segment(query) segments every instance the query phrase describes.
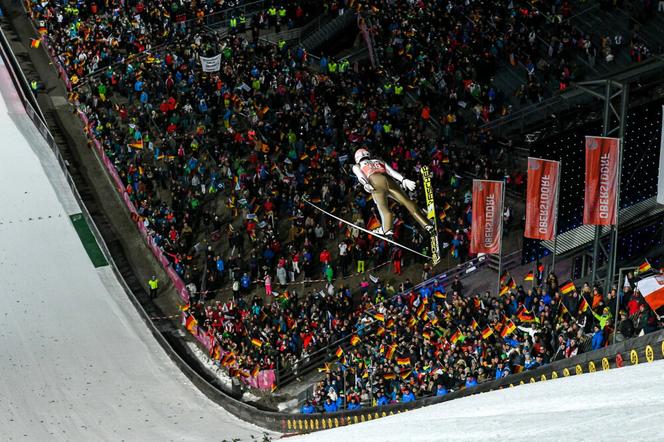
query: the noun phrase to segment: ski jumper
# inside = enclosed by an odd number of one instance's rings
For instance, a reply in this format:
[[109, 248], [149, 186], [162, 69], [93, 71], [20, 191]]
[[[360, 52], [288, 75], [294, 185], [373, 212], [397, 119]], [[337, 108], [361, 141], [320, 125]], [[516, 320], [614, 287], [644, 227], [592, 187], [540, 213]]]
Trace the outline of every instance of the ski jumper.
[[383, 161], [376, 159], [362, 159], [359, 163], [353, 166], [353, 171], [362, 185], [370, 184], [373, 188], [372, 195], [381, 217], [383, 232], [386, 232], [392, 229], [393, 221], [393, 215], [389, 209], [388, 201], [388, 197], [392, 197], [400, 204], [406, 208], [411, 215], [424, 230], [430, 224], [414, 202], [406, 196], [399, 184], [404, 181], [404, 177]]

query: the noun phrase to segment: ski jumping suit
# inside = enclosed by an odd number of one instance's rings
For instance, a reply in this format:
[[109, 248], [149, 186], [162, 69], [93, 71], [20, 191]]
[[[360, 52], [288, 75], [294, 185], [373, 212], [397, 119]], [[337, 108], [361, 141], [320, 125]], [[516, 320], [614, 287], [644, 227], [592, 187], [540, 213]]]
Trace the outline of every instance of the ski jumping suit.
[[424, 230], [430, 225], [425, 217], [413, 201], [409, 199], [398, 184], [403, 182], [404, 177], [388, 165], [383, 160], [365, 158], [352, 167], [353, 171], [362, 185], [370, 184], [373, 188], [372, 195], [381, 217], [383, 232], [387, 232], [392, 229], [393, 221], [393, 215], [389, 209], [388, 200], [390, 196], [407, 209], [413, 217]]

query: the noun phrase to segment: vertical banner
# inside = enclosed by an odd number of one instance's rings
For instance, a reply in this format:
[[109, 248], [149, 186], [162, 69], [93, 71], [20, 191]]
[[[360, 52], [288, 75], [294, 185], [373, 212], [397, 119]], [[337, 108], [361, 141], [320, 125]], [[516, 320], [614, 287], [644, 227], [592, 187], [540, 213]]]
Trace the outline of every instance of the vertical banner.
[[664, 104], [662, 107], [662, 124], [661, 131], [660, 148], [659, 171], [658, 181], [657, 202], [660, 204], [664, 204]]
[[583, 223], [587, 225], [615, 225], [617, 216], [617, 182], [619, 147], [620, 139], [616, 138], [586, 136], [586, 164], [585, 187], [584, 210]]
[[560, 162], [529, 157], [528, 160], [527, 181], [526, 214], [524, 237], [541, 240], [552, 240], [556, 237], [557, 214], [558, 208], [556, 207], [559, 187]]
[[473, 180], [472, 205], [472, 225], [470, 249], [471, 253], [486, 253], [499, 254], [501, 250], [502, 227], [503, 211], [503, 186], [505, 184], [501, 181], [479, 180]]

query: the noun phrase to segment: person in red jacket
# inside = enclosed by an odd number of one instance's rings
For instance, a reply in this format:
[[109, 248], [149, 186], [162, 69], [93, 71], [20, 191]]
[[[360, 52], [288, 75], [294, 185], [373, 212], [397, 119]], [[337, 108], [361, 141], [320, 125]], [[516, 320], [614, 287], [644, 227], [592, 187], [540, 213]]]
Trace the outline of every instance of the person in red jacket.
[[323, 274], [325, 274], [325, 270], [327, 266], [330, 262], [330, 254], [326, 247], [321, 252], [319, 256], [319, 260], [322, 266], [322, 270]]

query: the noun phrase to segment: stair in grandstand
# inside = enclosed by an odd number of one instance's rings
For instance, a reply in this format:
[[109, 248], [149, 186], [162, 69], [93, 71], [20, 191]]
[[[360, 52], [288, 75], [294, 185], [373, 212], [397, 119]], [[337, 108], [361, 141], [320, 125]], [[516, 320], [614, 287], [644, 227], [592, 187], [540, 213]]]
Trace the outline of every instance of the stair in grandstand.
[[356, 23], [356, 15], [353, 9], [346, 9], [344, 13], [336, 17], [326, 24], [322, 26], [310, 35], [302, 39], [301, 44], [305, 48], [310, 52], [313, 52], [322, 47], [329, 41]]

